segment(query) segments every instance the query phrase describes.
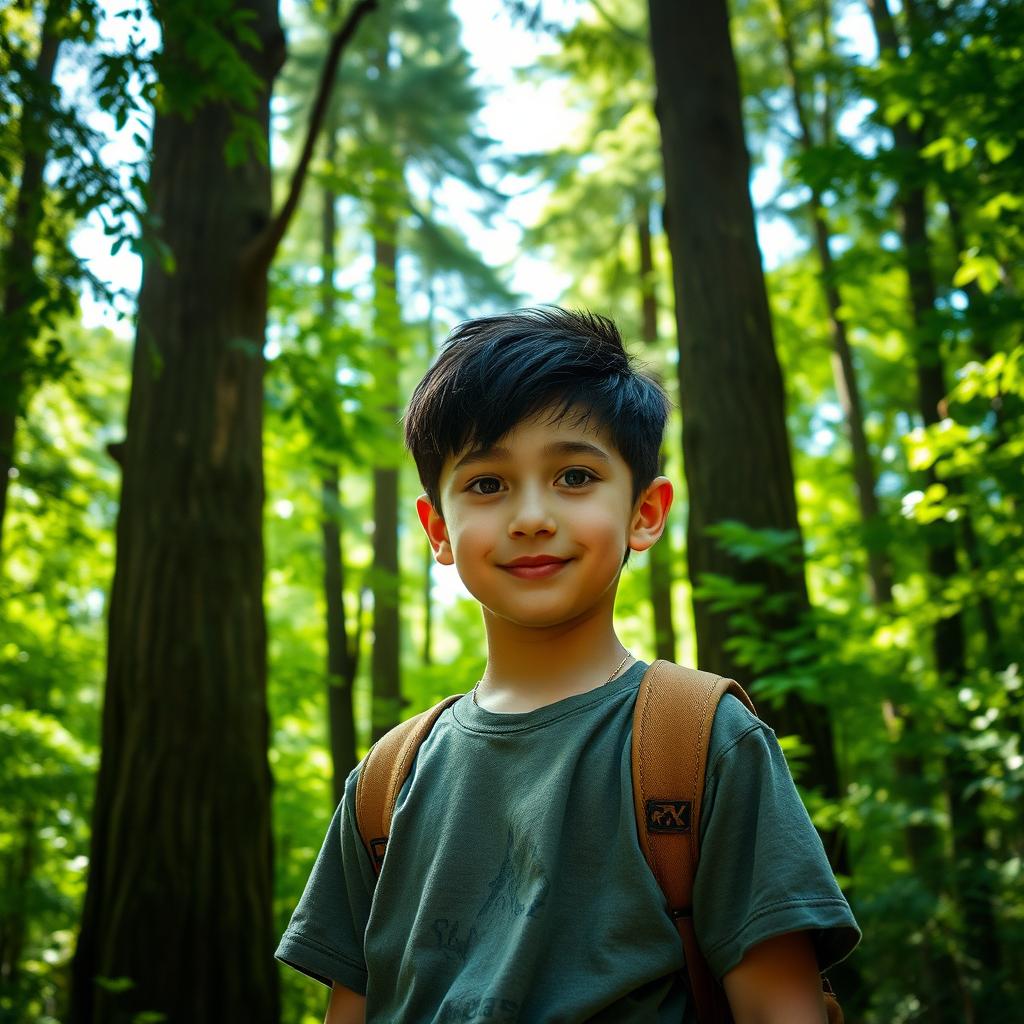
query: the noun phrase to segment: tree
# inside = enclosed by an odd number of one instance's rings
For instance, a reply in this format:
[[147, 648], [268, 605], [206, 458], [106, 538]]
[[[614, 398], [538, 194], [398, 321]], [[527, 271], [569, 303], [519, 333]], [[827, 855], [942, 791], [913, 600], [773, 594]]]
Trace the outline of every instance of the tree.
[[[728, 676], [761, 678], [772, 677], [775, 705], [764, 710], [780, 731], [801, 736], [811, 747], [811, 778], [832, 798], [840, 791], [827, 709], [803, 699], [793, 688], [813, 649], [806, 622], [809, 610], [781, 376], [776, 355], [748, 185], [749, 161], [742, 128], [739, 87], [725, 3], [681, 4], [650, 0], [650, 24], [666, 190], [666, 227], [672, 255], [679, 343], [679, 382], [685, 468], [690, 499], [687, 543], [700, 667]], [[762, 533], [778, 555], [743, 559], [727, 548], [731, 522]], [[773, 643], [753, 650], [722, 606], [739, 583], [748, 612], [746, 630]]]
[[272, 216], [266, 151], [270, 89], [285, 52], [274, 0], [253, 0], [244, 6], [201, 7], [189, 2], [159, 10], [164, 46], [157, 63], [162, 90], [154, 124], [149, 200], [174, 261], [147, 261], [141, 290], [126, 439], [118, 453], [124, 478], [117, 531], [118, 555], [111, 600], [102, 754], [96, 793], [88, 887], [73, 974], [72, 1019], [77, 1022], [108, 1021], [148, 1012], [198, 1022], [240, 1017], [253, 1021], [277, 1021], [277, 975], [272, 962], [270, 790], [265, 695], [265, 632], [262, 599], [262, 354], [269, 266], [297, 205], [338, 59], [372, 0], [357, 4], [334, 40], [302, 153], [281, 211]]

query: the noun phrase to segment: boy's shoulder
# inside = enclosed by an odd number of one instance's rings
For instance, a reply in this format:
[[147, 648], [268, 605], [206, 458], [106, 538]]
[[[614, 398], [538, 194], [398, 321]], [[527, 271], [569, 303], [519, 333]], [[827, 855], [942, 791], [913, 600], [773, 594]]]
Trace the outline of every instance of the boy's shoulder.
[[775, 742], [775, 735], [771, 728], [731, 693], [725, 693], [719, 702], [713, 722], [708, 751], [707, 766], [709, 773], [720, 763], [722, 758], [732, 749], [746, 739], [763, 735], [768, 742]]

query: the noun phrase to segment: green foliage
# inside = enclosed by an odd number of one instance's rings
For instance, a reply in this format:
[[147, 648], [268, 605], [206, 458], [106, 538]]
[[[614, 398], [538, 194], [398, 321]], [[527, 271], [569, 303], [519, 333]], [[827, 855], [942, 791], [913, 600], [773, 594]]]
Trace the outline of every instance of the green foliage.
[[94, 776], [98, 761], [99, 709], [104, 671], [104, 595], [112, 573], [117, 471], [103, 445], [116, 439], [127, 388], [127, 346], [105, 331], [85, 331], [66, 321], [60, 329], [73, 368], [57, 382], [43, 383], [33, 398], [17, 445], [24, 454], [11, 487], [5, 533], [6, 555], [0, 600], [0, 842], [0, 876], [6, 880], [0, 898], [0, 928], [6, 936], [22, 936], [20, 947], [5, 947], [15, 962], [3, 965], [9, 981], [0, 991], [0, 1020], [47, 1020], [66, 999], [67, 974], [84, 887], [89, 843], [88, 827]]

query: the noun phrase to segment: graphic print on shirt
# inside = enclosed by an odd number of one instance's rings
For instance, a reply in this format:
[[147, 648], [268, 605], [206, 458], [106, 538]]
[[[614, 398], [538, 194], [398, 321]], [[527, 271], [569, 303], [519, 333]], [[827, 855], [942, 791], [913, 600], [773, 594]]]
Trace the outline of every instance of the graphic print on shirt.
[[477, 916], [477, 927], [489, 924], [503, 924], [520, 917], [535, 917], [547, 901], [550, 885], [547, 873], [540, 859], [535, 842], [522, 830], [518, 831], [510, 824], [508, 831], [505, 855], [497, 875], [490, 883], [490, 894]]
[[501, 933], [511, 920], [534, 917], [547, 902], [550, 885], [547, 873], [540, 859], [535, 843], [524, 833], [509, 825], [505, 853], [497, 874], [488, 885], [490, 892], [471, 925], [466, 927], [460, 919], [438, 918], [433, 921], [433, 931], [437, 946], [448, 959], [465, 963], [476, 943], [495, 926]]
[[[490, 892], [477, 914], [471, 927], [464, 929], [461, 922], [447, 919], [435, 919], [433, 928], [438, 944], [447, 958], [465, 962], [478, 942], [490, 933], [505, 935], [510, 923], [518, 919], [537, 917], [548, 900], [550, 882], [535, 843], [524, 830], [509, 825], [505, 853], [496, 875], [488, 885]], [[445, 1022], [469, 1022], [486, 1021], [490, 1024], [514, 1024], [519, 1018], [519, 1003], [504, 993], [462, 996], [447, 998], [440, 1008], [438, 1019]]]
[[434, 920], [433, 930], [437, 940], [438, 946], [449, 960], [456, 960], [464, 963], [470, 951], [477, 939], [477, 928], [470, 927], [465, 934], [460, 934], [461, 922], [443, 918]]

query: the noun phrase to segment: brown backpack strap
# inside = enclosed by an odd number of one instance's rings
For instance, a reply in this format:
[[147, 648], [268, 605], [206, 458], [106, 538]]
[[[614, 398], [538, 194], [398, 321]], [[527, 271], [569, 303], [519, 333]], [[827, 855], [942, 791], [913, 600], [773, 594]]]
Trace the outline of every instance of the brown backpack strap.
[[356, 790], [356, 815], [358, 829], [376, 874], [380, 873], [388, 840], [394, 808], [402, 786], [408, 776], [419, 748], [443, 711], [462, 696], [454, 694], [427, 710], [399, 724], [378, 740], [368, 752], [360, 769]]
[[700, 1024], [731, 1020], [727, 1002], [697, 944], [692, 908], [693, 886], [699, 855], [700, 811], [712, 723], [720, 698], [727, 692], [733, 693], [753, 712], [753, 703], [736, 681], [657, 660], [648, 668], [640, 685], [633, 719], [632, 768], [635, 809], [641, 848], [668, 902], [668, 907], [683, 944], [691, 991]]

